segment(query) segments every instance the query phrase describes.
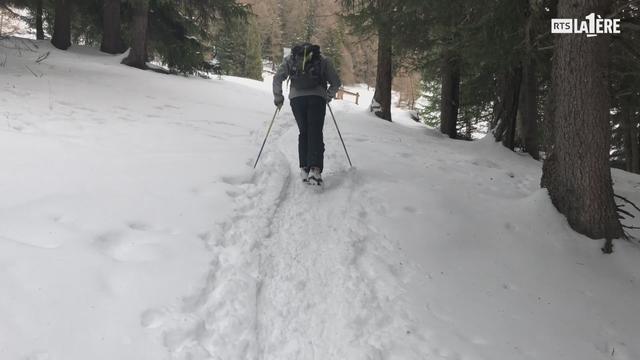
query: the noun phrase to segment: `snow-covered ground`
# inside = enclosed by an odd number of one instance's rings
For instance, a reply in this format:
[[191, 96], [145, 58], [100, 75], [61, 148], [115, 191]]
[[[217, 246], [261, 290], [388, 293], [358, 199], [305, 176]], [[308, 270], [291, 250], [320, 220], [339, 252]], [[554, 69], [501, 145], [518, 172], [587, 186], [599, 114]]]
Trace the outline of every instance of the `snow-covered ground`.
[[[63, 53], [40, 41], [31, 51], [20, 40], [2, 40], [0, 59], [8, 59], [0, 74], [0, 359], [39, 360], [251, 359], [384, 360], [443, 359], [465, 360], [568, 359], [640, 359], [640, 250], [632, 242], [616, 241], [616, 253], [605, 257], [598, 248], [603, 244], [575, 234], [550, 203], [545, 191], [539, 189], [540, 162], [505, 150], [488, 139], [476, 142], [451, 141], [395, 110], [395, 124], [377, 120], [366, 111], [366, 100], [359, 106], [346, 101], [332, 103], [355, 167], [350, 169], [329, 115], [325, 127], [326, 156], [325, 189], [319, 193], [299, 182], [296, 167], [296, 127], [288, 105], [277, 120], [257, 170], [251, 169], [273, 111], [270, 84], [235, 78], [205, 80], [145, 72], [119, 65], [119, 58], [76, 46]], [[640, 177], [615, 170], [616, 192], [639, 202]], [[49, 50], [52, 54], [39, 64], [34, 61]]]

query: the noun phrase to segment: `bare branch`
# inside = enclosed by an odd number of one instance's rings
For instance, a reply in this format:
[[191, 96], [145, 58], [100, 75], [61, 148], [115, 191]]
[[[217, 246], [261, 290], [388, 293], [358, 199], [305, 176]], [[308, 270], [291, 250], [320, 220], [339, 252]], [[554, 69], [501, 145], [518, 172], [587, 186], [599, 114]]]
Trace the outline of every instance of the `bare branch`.
[[614, 193], [614, 197], [618, 198], [631, 205], [639, 212], [640, 212], [640, 207], [639, 207], [634, 203], [628, 199], [622, 196], [615, 194]]
[[[620, 213], [624, 214], [631, 218], [635, 218], [635, 216], [620, 207], [618, 207], [617, 211]], [[620, 216], [619, 217], [623, 219], [624, 219], [624, 217]]]

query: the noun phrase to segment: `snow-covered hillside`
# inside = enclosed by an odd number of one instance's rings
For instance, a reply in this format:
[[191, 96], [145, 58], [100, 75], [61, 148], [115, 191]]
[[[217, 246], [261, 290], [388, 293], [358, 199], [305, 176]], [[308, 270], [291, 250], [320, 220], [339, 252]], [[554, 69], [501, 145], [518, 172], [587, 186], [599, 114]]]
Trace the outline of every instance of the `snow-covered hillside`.
[[[540, 162], [505, 150], [488, 139], [475, 142], [452, 141], [409, 119], [400, 109], [395, 112], [396, 124], [372, 118], [364, 106], [336, 100], [332, 105], [355, 166], [350, 170], [330, 116], [324, 129], [327, 153], [324, 191], [316, 192], [297, 179], [297, 129], [288, 105], [277, 120], [257, 170], [251, 169], [274, 109], [269, 84], [234, 78], [204, 80], [145, 72], [119, 65], [119, 58], [76, 46], [63, 53], [45, 43], [5, 39], [0, 52], [0, 104], [0, 359], [41, 360], [251, 359], [288, 360], [395, 360], [640, 359], [640, 251], [635, 244], [617, 240], [614, 255], [602, 255], [600, 243], [575, 234], [552, 206], [545, 191], [539, 189]], [[615, 170], [616, 192], [640, 203], [640, 177]], [[39, 64], [35, 60], [47, 51], [51, 54]]]

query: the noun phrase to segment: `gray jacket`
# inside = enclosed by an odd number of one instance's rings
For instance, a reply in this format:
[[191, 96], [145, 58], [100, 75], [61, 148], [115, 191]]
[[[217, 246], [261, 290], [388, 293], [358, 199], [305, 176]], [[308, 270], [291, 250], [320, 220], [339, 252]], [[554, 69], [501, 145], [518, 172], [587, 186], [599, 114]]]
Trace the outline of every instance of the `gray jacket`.
[[[289, 99], [304, 96], [320, 96], [324, 98], [329, 97], [334, 98], [341, 85], [341, 81], [331, 61], [322, 55], [321, 60], [322, 74], [329, 84], [329, 88], [319, 86], [313, 89], [299, 90], [290, 85]], [[290, 63], [292, 62], [291, 55], [288, 55], [278, 69], [273, 79], [273, 93], [276, 98], [283, 96], [283, 91], [282, 84], [290, 75]]]

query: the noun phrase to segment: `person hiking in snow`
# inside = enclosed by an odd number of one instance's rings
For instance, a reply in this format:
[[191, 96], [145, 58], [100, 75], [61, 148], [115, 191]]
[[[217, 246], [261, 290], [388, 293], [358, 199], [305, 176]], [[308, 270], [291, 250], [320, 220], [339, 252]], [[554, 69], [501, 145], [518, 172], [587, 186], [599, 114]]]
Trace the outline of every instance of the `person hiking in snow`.
[[304, 43], [293, 47], [291, 54], [284, 59], [273, 79], [274, 105], [280, 109], [284, 103], [282, 84], [286, 79], [290, 79], [290, 90], [289, 94], [290, 104], [299, 129], [298, 147], [300, 172], [303, 181], [313, 185], [322, 185], [322, 177], [324, 152], [323, 129], [327, 103], [333, 99], [341, 85], [340, 79], [331, 61], [321, 54], [319, 46], [308, 43]]

